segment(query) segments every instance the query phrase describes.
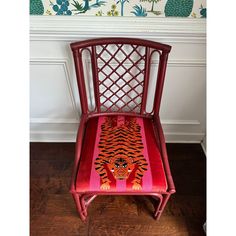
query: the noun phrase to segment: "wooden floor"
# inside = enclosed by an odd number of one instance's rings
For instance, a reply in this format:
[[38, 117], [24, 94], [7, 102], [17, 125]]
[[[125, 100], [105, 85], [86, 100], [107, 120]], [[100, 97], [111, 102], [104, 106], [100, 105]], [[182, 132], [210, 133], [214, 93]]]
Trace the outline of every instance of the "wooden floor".
[[156, 222], [152, 217], [153, 208], [150, 199], [145, 197], [125, 196], [100, 196], [96, 198], [89, 208], [89, 216], [86, 223], [82, 223], [77, 214], [73, 200], [68, 191], [74, 156], [74, 143], [31, 143], [30, 148], [30, 154], [31, 158], [30, 165], [31, 168], [30, 173], [31, 178], [30, 183], [30, 203], [31, 215], [30, 230], [32, 236], [55, 236], [86, 235], [95, 236], [99, 235], [106, 236], [121, 236], [125, 235], [134, 236], [146, 236], [150, 235], [163, 236], [177, 235], [181, 236], [190, 235], [194, 235], [198, 236], [205, 235], [202, 226], [206, 218], [206, 161], [205, 156], [199, 144], [168, 144], [167, 146], [173, 178], [174, 179], [177, 191], [170, 199], [160, 220]]

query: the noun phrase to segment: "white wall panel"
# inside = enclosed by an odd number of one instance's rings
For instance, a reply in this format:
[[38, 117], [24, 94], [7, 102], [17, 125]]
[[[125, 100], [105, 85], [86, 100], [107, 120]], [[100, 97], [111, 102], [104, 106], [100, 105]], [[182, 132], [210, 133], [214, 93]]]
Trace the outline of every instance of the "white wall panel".
[[48, 61], [39, 60], [31, 61], [30, 72], [31, 77], [30, 86], [30, 115], [32, 119], [36, 118], [37, 119], [71, 119], [78, 116], [78, 112], [75, 106], [75, 103], [67, 70], [65, 62], [46, 60]]
[[203, 123], [203, 118], [205, 114], [205, 99], [206, 101], [205, 92], [205, 67], [194, 67], [190, 66], [186, 67], [182, 66], [177, 67], [173, 67], [169, 66], [167, 71], [163, 94], [161, 112], [161, 117], [164, 119], [168, 119], [170, 118], [176, 120], [201, 120]]

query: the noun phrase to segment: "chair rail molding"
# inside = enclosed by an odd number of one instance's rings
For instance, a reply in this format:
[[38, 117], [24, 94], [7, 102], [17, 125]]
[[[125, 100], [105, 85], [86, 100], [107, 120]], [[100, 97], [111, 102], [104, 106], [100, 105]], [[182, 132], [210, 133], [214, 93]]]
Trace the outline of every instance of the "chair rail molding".
[[160, 41], [165, 40], [165, 42], [178, 42], [205, 43], [206, 39], [206, 19], [178, 18], [153, 18], [113, 17], [73, 16], [30, 16], [30, 36], [31, 40], [68, 40], [72, 41], [79, 38], [98, 37], [115, 37], [144, 37], [147, 39], [157, 39]]

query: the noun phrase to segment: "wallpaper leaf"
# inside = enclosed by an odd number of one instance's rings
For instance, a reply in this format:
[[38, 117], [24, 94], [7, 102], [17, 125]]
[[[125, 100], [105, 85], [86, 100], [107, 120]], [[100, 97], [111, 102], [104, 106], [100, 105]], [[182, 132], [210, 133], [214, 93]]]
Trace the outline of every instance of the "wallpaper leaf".
[[165, 6], [165, 16], [186, 17], [187, 17], [191, 14], [193, 6], [193, 0], [167, 0], [167, 2]]
[[50, 6], [51, 4], [52, 8], [56, 15], [72, 15], [71, 9], [70, 11], [68, 8], [70, 4], [68, 0], [56, 0], [56, 2], [54, 3], [50, 1]]
[[144, 8], [140, 5], [136, 5], [132, 8], [135, 10], [130, 13], [132, 13], [136, 16], [143, 17], [147, 16], [147, 13], [145, 8]]
[[207, 9], [203, 7], [202, 3], [200, 9], [201, 18], [206, 18], [207, 14]]
[[43, 0], [30, 0], [30, 14], [33, 15], [43, 15], [44, 13], [44, 7], [42, 1]]

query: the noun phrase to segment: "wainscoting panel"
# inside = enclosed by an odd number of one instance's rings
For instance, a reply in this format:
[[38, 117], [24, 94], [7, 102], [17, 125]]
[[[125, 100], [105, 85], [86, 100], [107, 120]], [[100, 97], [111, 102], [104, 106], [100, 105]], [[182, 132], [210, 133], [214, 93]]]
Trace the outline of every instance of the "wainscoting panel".
[[[179, 19], [181, 18], [165, 19], [159, 18], [154, 20], [151, 18], [143, 20], [126, 18], [118, 19], [111, 19], [95, 17], [63, 17], [31, 16], [30, 39], [30, 119], [30, 137], [31, 141], [50, 142], [74, 142], [80, 118], [80, 105], [72, 57], [69, 45], [72, 42], [97, 37], [115, 36], [144, 38], [165, 43], [172, 45], [172, 50], [169, 59], [163, 96], [161, 110], [161, 117], [165, 135], [167, 142], [201, 142], [205, 135], [206, 124], [205, 121], [206, 82], [205, 29], [205, 20], [201, 19]], [[159, 62], [154, 60], [153, 66]]]

